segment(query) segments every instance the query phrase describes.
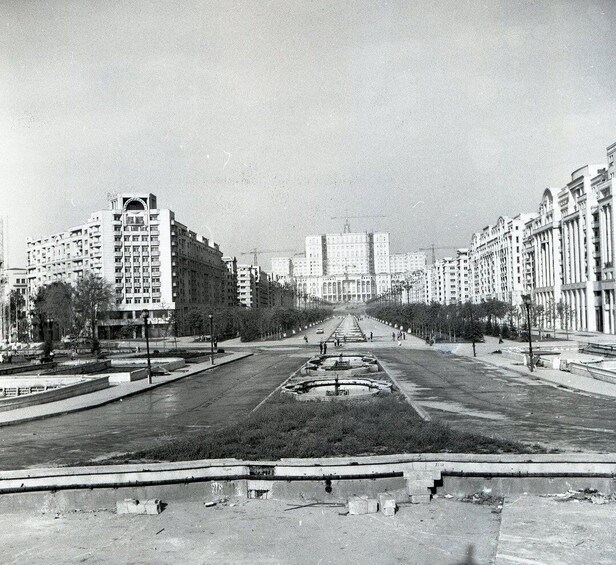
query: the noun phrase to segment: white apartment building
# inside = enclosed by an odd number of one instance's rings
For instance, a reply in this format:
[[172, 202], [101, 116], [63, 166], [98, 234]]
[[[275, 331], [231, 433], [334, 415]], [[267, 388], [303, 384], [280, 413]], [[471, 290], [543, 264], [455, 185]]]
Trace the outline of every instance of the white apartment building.
[[390, 254], [390, 272], [395, 280], [404, 280], [410, 274], [417, 271], [420, 271], [426, 267], [427, 263], [426, 252], [408, 252], [406, 253]]
[[616, 310], [614, 272], [614, 236], [615, 226], [613, 214], [614, 182], [616, 142], [607, 148], [607, 165], [587, 165], [573, 172], [569, 183], [559, 191], [548, 189], [543, 194], [537, 218], [526, 224], [525, 241], [526, 288], [533, 294], [534, 302], [543, 306], [543, 327], [566, 327], [576, 330], [598, 331], [606, 333], [616, 333]]
[[460, 303], [469, 299], [468, 250], [463, 248], [457, 250], [456, 257], [446, 257], [437, 261], [426, 269], [429, 274], [423, 278], [426, 285], [429, 285], [429, 290], [425, 290], [423, 294], [426, 298], [426, 302], [437, 302], [444, 305]]
[[494, 299], [513, 304], [520, 304], [524, 286], [524, 265], [523, 242], [525, 224], [535, 217], [535, 214], [520, 214], [514, 218], [500, 217], [495, 225], [486, 226], [482, 231], [474, 234], [471, 243], [469, 260], [470, 280], [470, 296], [473, 302], [478, 303], [490, 299]]
[[39, 287], [57, 281], [75, 284], [87, 271], [98, 275], [113, 285], [115, 296], [115, 309], [99, 325], [100, 337], [116, 337], [124, 326], [130, 326], [136, 336], [142, 335], [141, 311], [149, 309], [153, 336], [161, 334], [167, 326], [171, 312], [175, 313], [180, 331], [184, 331], [185, 321], [190, 308], [206, 309], [210, 306], [224, 303], [226, 295], [227, 271], [219, 247], [177, 221], [173, 211], [158, 207], [156, 195], [144, 193], [117, 194], [109, 199], [109, 209], [94, 212], [85, 223], [56, 234], [36, 239], [28, 239], [27, 252], [29, 295], [34, 297]]

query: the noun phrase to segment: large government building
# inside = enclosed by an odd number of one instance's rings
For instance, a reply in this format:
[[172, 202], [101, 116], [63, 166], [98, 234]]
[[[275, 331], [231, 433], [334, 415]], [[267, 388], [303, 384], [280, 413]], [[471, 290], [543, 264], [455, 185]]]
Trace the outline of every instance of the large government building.
[[337, 233], [307, 236], [305, 242], [305, 255], [300, 257], [277, 257], [272, 260], [272, 272], [274, 277], [292, 283], [300, 294], [308, 294], [332, 303], [368, 301], [391, 290], [393, 281], [404, 279], [410, 269], [419, 269], [426, 265], [425, 253], [409, 253], [394, 255], [390, 254], [390, 237], [388, 233], [376, 232], [361, 232], [353, 233], [346, 231], [342, 233]]

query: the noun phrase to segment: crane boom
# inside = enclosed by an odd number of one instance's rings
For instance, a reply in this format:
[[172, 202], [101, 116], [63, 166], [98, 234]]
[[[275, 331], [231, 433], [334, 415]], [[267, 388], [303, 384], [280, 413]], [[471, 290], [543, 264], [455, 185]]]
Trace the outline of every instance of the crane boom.
[[368, 218], [384, 218], [388, 216], [382, 215], [361, 215], [349, 216], [347, 208], [345, 215], [343, 216], [331, 217], [331, 219], [345, 219], [344, 229], [344, 233], [350, 233], [351, 231], [349, 219]]

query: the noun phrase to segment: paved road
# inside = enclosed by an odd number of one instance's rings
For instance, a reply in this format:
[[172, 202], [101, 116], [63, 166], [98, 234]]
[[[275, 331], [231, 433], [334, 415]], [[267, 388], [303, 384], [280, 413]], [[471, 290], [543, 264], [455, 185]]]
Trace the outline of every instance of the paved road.
[[0, 435], [0, 469], [8, 469], [69, 464], [117, 453], [141, 449], [178, 436], [224, 426], [240, 420], [306, 360], [310, 354], [307, 349], [287, 347], [280, 351], [257, 351], [255, 355], [235, 363], [104, 406], [81, 412], [2, 428]]
[[377, 354], [393, 372], [400, 383], [434, 419], [440, 419], [467, 431], [492, 434], [509, 439], [541, 443], [564, 450], [616, 452], [616, 405], [614, 400], [595, 397], [549, 385], [535, 378], [492, 366], [481, 361], [425, 349], [380, 349]]

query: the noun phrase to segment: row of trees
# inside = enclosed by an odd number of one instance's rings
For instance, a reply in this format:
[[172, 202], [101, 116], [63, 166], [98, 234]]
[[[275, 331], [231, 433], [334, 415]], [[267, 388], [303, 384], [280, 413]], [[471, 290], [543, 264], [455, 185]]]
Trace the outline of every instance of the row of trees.
[[209, 314], [212, 314], [213, 335], [220, 337], [230, 337], [239, 335], [243, 341], [251, 341], [268, 337], [281, 337], [294, 331], [300, 331], [308, 325], [322, 320], [332, 315], [332, 310], [325, 308], [314, 308], [303, 310], [297, 310], [293, 308], [280, 307], [251, 309], [238, 307], [218, 307], [206, 312], [196, 309], [189, 311], [186, 322], [193, 335], [210, 334], [210, 327]]
[[57, 335], [61, 338], [68, 336], [83, 337], [91, 338], [92, 351], [98, 350], [97, 322], [102, 314], [110, 309], [113, 303], [113, 286], [102, 278], [91, 273], [87, 273], [83, 278], [76, 282], [74, 286], [64, 282], [55, 282], [39, 288], [33, 302], [33, 308], [31, 315], [33, 340], [50, 342], [53, 335]]
[[[525, 307], [520, 305], [516, 306], [494, 299], [475, 304], [469, 303], [444, 305], [437, 303], [427, 304], [421, 303], [402, 305], [391, 303], [381, 306], [374, 306], [367, 311], [374, 317], [409, 329], [413, 334], [426, 338], [446, 339], [452, 341], [459, 339], [472, 340], [474, 335], [475, 341], [486, 335], [505, 338], [518, 338], [522, 332], [528, 331]], [[540, 335], [547, 328], [554, 328], [558, 321], [561, 328], [568, 328], [573, 311], [562, 302], [547, 308], [542, 305], [532, 305], [530, 314], [532, 327], [538, 327]]]
[[[373, 307], [367, 312], [372, 316], [408, 329], [412, 334], [428, 339], [445, 339], [450, 341], [480, 339], [485, 335], [506, 338], [515, 338], [526, 329], [525, 316], [521, 307], [496, 300], [490, 300], [477, 304], [470, 303], [443, 305], [435, 302], [430, 304], [420, 303], [403, 305], [391, 304]], [[541, 312], [536, 307], [531, 313], [532, 317], [531, 323], [536, 324]]]

